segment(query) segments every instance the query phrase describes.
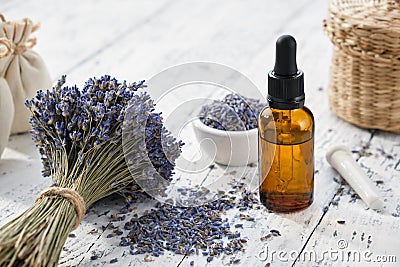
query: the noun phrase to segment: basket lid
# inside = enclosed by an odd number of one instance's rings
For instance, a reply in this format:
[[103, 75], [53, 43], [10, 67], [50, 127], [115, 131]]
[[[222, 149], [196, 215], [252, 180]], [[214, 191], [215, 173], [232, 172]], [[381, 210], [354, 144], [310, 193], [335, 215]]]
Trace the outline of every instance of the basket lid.
[[330, 11], [348, 19], [348, 23], [356, 23], [362, 25], [369, 26], [375, 28], [386, 28], [390, 27], [390, 30], [395, 30], [400, 31], [400, 0], [388, 0], [384, 1], [378, 0], [332, 0], [330, 7]]
[[324, 23], [325, 30], [328, 34], [334, 44], [339, 46], [352, 53], [359, 53], [376, 58], [380, 58], [387, 61], [400, 60], [400, 0], [331, 0], [328, 19]]

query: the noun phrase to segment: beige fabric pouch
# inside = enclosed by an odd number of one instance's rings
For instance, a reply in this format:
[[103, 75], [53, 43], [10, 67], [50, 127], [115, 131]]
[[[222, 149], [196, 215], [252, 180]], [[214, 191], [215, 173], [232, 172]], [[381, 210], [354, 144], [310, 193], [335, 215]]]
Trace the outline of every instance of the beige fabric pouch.
[[19, 21], [6, 21], [0, 13], [0, 37], [6, 37], [10, 42], [11, 52], [0, 57], [0, 77], [5, 78], [11, 91], [13, 98], [15, 114], [11, 130], [11, 134], [25, 132], [30, 129], [29, 119], [30, 113], [24, 104], [26, 99], [33, 98], [38, 89], [49, 89], [52, 83], [49, 73], [45, 64], [40, 55], [31, 49], [36, 44], [36, 39], [30, 35], [40, 26], [37, 24], [33, 24], [32, 21], [26, 18]]
[[[0, 158], [5, 148], [7, 145], [8, 141], [14, 116], [14, 109], [13, 98], [10, 89], [6, 80], [0, 77], [0, 137]], [[5, 56], [9, 53], [11, 53], [11, 44], [8, 39], [4, 38], [0, 38], [0, 57]]]

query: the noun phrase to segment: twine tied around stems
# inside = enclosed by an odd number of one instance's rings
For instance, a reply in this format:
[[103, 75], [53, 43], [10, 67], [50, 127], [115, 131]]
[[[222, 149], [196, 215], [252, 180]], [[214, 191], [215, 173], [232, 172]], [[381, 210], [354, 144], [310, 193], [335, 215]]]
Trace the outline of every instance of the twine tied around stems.
[[65, 198], [74, 206], [77, 216], [73, 229], [74, 230], [78, 227], [82, 219], [85, 214], [86, 208], [84, 199], [79, 195], [79, 193], [72, 189], [59, 187], [49, 187], [41, 192], [35, 199], [35, 203], [41, 199], [45, 197], [56, 196], [60, 196]]

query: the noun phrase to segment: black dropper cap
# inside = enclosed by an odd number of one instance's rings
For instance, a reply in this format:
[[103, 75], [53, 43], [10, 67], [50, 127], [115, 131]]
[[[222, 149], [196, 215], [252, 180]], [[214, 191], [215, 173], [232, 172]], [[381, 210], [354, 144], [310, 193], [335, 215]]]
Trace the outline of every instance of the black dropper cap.
[[304, 73], [300, 70], [297, 69], [296, 58], [296, 41], [291, 35], [283, 35], [276, 41], [276, 56], [274, 69], [268, 73], [268, 98], [269, 106], [273, 108], [284, 109], [284, 110], [300, 108], [304, 106], [305, 97], [304, 90]]

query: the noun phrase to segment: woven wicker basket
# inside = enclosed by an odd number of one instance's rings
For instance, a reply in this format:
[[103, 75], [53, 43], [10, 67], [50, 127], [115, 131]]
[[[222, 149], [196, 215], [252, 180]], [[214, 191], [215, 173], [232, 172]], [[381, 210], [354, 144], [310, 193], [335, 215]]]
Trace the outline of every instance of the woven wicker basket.
[[373, 0], [331, 0], [328, 17], [324, 22], [324, 29], [334, 45], [334, 50], [331, 67], [329, 87], [329, 100], [331, 109], [341, 118], [360, 127], [380, 129], [400, 133], [400, 0], [385, 1]]

